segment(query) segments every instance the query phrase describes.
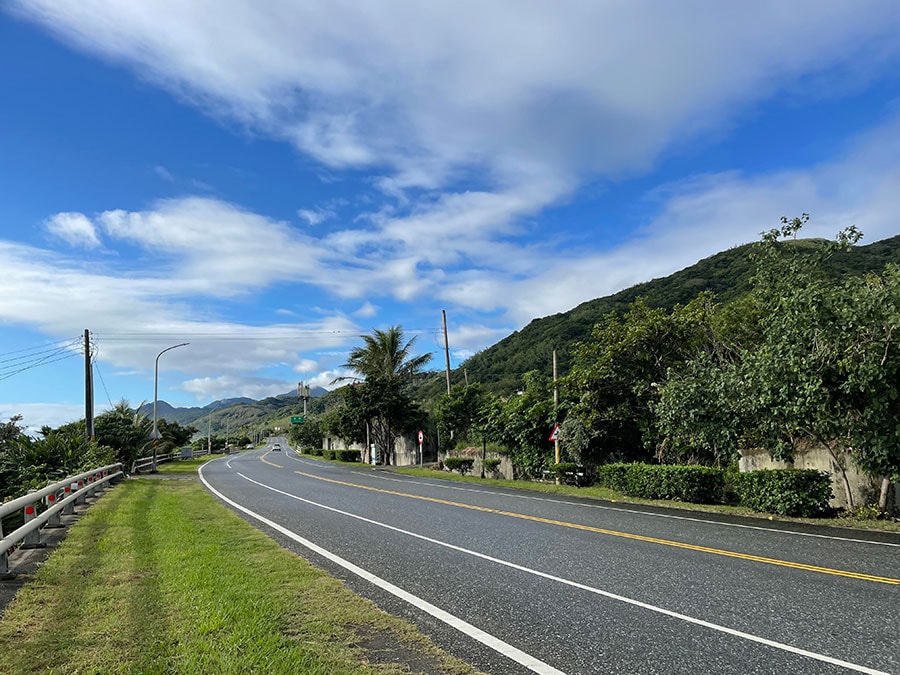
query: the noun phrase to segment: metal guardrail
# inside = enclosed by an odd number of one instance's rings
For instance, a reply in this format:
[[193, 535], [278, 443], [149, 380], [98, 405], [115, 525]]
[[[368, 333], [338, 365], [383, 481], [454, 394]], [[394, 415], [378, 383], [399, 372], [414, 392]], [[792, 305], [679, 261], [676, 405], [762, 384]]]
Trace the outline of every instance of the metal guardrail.
[[[41, 547], [40, 536], [40, 528], [46, 524], [50, 527], [60, 527], [60, 514], [73, 514], [75, 503], [84, 503], [87, 497], [93, 497], [97, 489], [112, 481], [117, 481], [124, 476], [121, 463], [116, 463], [72, 476], [46, 487], [0, 505], [0, 577], [8, 579], [14, 577], [10, 572], [8, 564], [9, 551], [19, 542], [24, 540], [23, 548], [34, 548]], [[4, 538], [2, 528], [2, 518], [15, 512], [22, 509], [25, 523]], [[48, 507], [38, 516], [37, 511], [42, 501]]]
[[[153, 464], [153, 456], [148, 456], [134, 460], [131, 467], [131, 473], [138, 473], [152, 468]], [[184, 456], [181, 450], [165, 454], [157, 454], [156, 461], [157, 465], [166, 462], [189, 458]], [[208, 449], [192, 450], [190, 458], [202, 457], [211, 454]]]

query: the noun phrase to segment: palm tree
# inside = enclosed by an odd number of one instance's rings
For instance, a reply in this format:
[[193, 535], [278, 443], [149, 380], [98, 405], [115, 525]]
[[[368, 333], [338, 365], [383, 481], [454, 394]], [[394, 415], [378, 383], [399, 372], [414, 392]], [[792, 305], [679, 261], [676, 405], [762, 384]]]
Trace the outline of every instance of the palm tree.
[[[343, 367], [352, 369], [366, 381], [359, 389], [351, 387], [349, 396], [356, 406], [368, 409], [360, 411], [366, 418], [367, 439], [371, 431], [373, 441], [381, 448], [383, 461], [391, 465], [394, 461], [394, 430], [410, 418], [410, 412], [417, 408], [401, 392], [402, 378], [416, 374], [431, 358], [431, 354], [411, 356], [416, 337], [405, 340], [402, 327], [398, 325], [383, 331], [375, 329], [372, 335], [361, 335], [364, 345], [351, 349], [347, 363]], [[337, 377], [333, 382], [360, 379], [352, 376]], [[364, 394], [369, 394], [366, 405], [362, 406]]]
[[[416, 339], [414, 336], [404, 343], [404, 337], [402, 326], [398, 325], [383, 331], [375, 329], [372, 335], [361, 335], [365, 345], [352, 348], [347, 362], [342, 366], [351, 369], [360, 374], [365, 379], [395, 380], [418, 373], [431, 359], [431, 353], [410, 357]], [[355, 379], [347, 376], [336, 378], [333, 382]]]

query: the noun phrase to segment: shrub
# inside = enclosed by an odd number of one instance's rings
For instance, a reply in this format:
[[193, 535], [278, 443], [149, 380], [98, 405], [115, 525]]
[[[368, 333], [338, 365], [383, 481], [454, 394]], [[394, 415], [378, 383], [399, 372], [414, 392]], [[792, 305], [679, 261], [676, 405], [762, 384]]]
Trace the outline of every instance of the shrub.
[[597, 479], [600, 484], [631, 496], [647, 499], [664, 499], [696, 503], [714, 503], [722, 501], [725, 487], [724, 472], [720, 469], [695, 465], [653, 465], [640, 463], [603, 465], [597, 468]]
[[342, 450], [332, 450], [332, 459], [347, 462], [354, 462], [359, 461], [360, 455], [360, 450], [346, 449]]
[[318, 447], [310, 447], [308, 450], [309, 454], [313, 456], [323, 456], [324, 451], [322, 448]]
[[596, 471], [598, 484], [613, 490], [624, 493], [626, 492], [626, 484], [625, 479], [629, 464], [619, 463], [609, 464], [599, 466]]
[[502, 461], [498, 458], [494, 458], [490, 459], [485, 459], [483, 462], [483, 466], [486, 473], [492, 473], [496, 471], [500, 465]]
[[825, 514], [829, 508], [829, 501], [832, 496], [830, 477], [828, 473], [810, 469], [778, 469], [754, 471], [736, 474], [734, 486], [742, 505], [757, 511], [789, 516], [812, 517]]
[[444, 460], [444, 466], [451, 471], [458, 470], [462, 476], [468, 472], [471, 471], [474, 464], [474, 458], [466, 457], [449, 457]]
[[571, 462], [559, 462], [561, 463], [554, 464], [549, 467], [550, 471], [556, 474], [557, 477], [561, 479], [566, 479], [566, 474], [575, 473], [578, 469], [578, 465]]

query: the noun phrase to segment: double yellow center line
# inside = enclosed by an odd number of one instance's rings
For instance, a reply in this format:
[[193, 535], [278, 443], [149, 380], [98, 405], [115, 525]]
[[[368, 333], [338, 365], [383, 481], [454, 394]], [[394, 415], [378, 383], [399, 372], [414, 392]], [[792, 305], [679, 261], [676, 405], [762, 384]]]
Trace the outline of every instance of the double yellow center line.
[[447, 500], [373, 487], [327, 478], [296, 470], [296, 473], [305, 477], [348, 487], [476, 511], [585, 531], [649, 543], [784, 567], [878, 583], [900, 585], [900, 579], [873, 575], [806, 564], [709, 547], [580, 524], [468, 504]]

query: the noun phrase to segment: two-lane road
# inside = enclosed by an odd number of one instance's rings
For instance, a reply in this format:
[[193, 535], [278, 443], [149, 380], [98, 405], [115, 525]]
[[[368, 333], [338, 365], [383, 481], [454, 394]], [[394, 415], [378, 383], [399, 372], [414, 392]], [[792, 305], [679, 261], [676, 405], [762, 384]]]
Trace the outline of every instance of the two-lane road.
[[[405, 476], [371, 468], [334, 465], [297, 456], [282, 439], [272, 439], [263, 450], [216, 460], [203, 467], [201, 477], [211, 491], [283, 542], [329, 570], [390, 611], [409, 617], [444, 647], [489, 673], [541, 672], [546, 673], [900, 673], [900, 537], [814, 530], [792, 531], [754, 519], [728, 522], [701, 514], [666, 511]], [[274, 440], [283, 451], [271, 451]]]

